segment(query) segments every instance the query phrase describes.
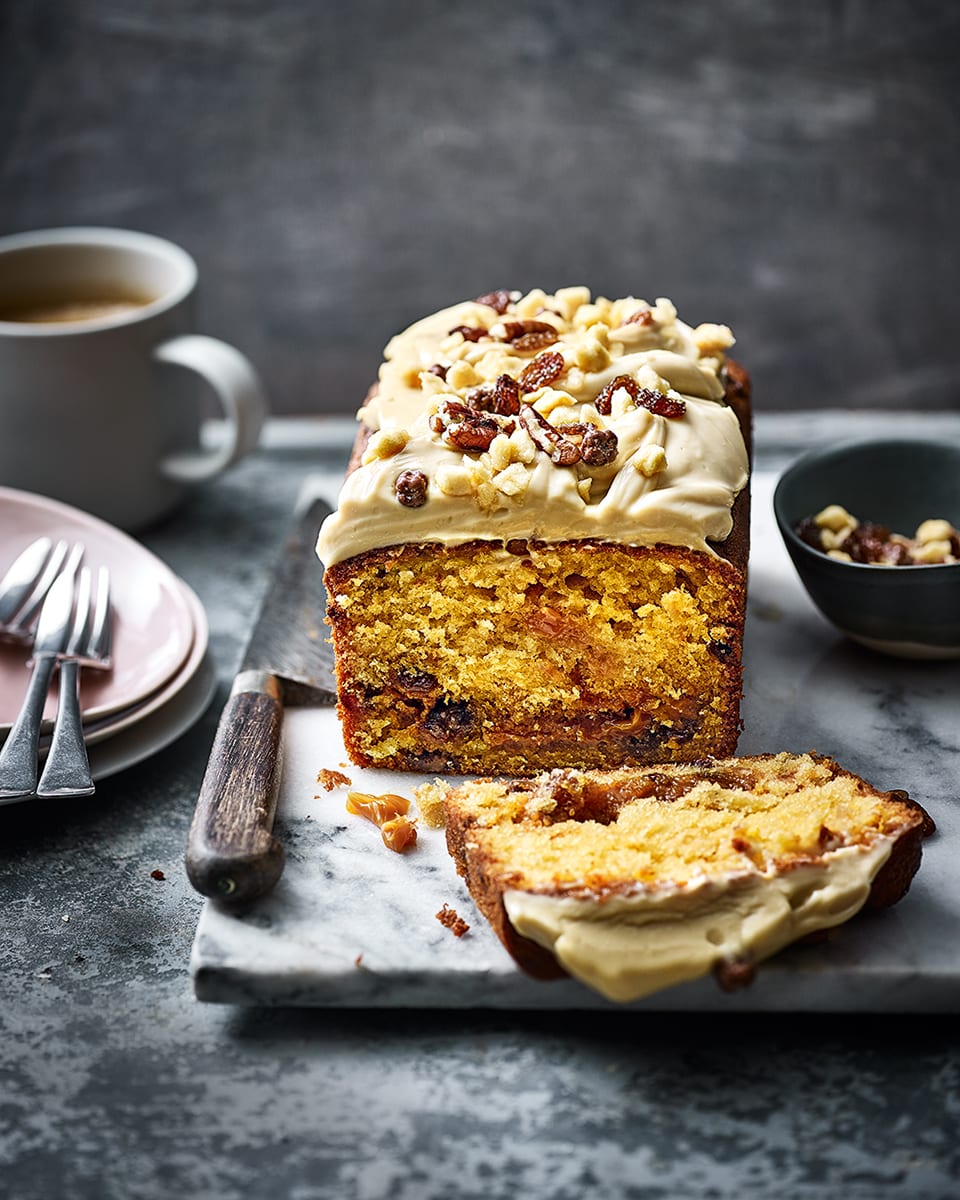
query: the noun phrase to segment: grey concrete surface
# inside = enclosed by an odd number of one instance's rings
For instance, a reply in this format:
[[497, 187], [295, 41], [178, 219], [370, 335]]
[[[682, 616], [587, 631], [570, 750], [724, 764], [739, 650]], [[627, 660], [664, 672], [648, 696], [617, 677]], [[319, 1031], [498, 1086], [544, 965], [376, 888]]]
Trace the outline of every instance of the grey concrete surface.
[[956, 279], [960, 273], [958, 138], [960, 8], [949, 0], [829, 0], [789, 5], [746, 0], [624, 0], [445, 3], [435, 0], [281, 0], [267, 5], [232, 0], [10, 0], [0, 7], [0, 232], [73, 223], [116, 224], [164, 234], [184, 244], [200, 261], [204, 331], [232, 339], [258, 362], [279, 412], [353, 411], [374, 375], [383, 343], [401, 326], [436, 307], [495, 288], [587, 284], [602, 294], [670, 295], [689, 319], [729, 322], [755, 378], [757, 405], [770, 409], [853, 407], [928, 409], [957, 405]]
[[[954, 1017], [604, 1015], [476, 1012], [266, 1010], [200, 1005], [192, 996], [186, 967], [201, 900], [190, 891], [180, 861], [219, 706], [217, 702], [196, 727], [171, 748], [101, 784], [90, 801], [31, 803], [0, 808], [0, 1194], [13, 1200], [123, 1200], [271, 1198], [278, 1200], [515, 1200], [675, 1200], [682, 1197], [877, 1200], [895, 1196], [949, 1200], [960, 1188], [960, 1046]], [[276, 441], [211, 487], [144, 540], [198, 591], [208, 611], [224, 697], [304, 474], [341, 468], [345, 437], [319, 428]], [[897, 417], [760, 419], [757, 438], [764, 463], [779, 466], [810, 438], [895, 427]], [[934, 418], [917, 422], [932, 437], [940, 427]]]

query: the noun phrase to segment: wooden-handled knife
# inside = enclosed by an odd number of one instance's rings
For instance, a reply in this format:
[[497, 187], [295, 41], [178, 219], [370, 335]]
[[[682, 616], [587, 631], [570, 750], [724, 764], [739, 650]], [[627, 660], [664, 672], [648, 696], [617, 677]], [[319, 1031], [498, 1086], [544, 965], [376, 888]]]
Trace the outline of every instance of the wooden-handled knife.
[[314, 550], [320, 524], [331, 509], [318, 499], [303, 512], [285, 546], [253, 630], [237, 676], [219, 722], [188, 839], [185, 864], [191, 883], [202, 894], [229, 905], [243, 904], [268, 892], [282, 876], [284, 849], [272, 832], [281, 774], [281, 736], [284, 705], [330, 705], [336, 703], [332, 647], [327, 643], [322, 568]]

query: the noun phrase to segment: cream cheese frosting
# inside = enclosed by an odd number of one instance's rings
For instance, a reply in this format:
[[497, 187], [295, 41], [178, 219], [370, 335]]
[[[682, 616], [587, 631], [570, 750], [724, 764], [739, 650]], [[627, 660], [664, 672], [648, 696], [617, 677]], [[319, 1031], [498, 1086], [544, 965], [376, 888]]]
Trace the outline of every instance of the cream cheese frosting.
[[[592, 299], [586, 287], [554, 292], [504, 293], [447, 308], [413, 325], [388, 343], [377, 387], [358, 415], [373, 432], [362, 464], [346, 478], [336, 511], [323, 525], [316, 549], [327, 567], [364, 551], [405, 542], [438, 542], [450, 545], [476, 540], [538, 539], [548, 541], [591, 538], [635, 545], [673, 544], [713, 553], [710, 543], [724, 540], [732, 530], [731, 505], [749, 475], [747, 453], [736, 415], [725, 402], [720, 372], [733, 336], [724, 325], [684, 325], [670, 300]], [[495, 385], [506, 376], [513, 394], [513, 408], [502, 412], [490, 399]], [[552, 451], [558, 437], [575, 445], [565, 466]], [[603, 441], [604, 452], [593, 456], [579, 449], [592, 437]], [[477, 440], [478, 421], [488, 431]]]
[[629, 1002], [708, 973], [718, 961], [760, 961], [807, 934], [842, 923], [858, 912], [866, 900], [873, 880], [890, 855], [893, 840], [880, 836], [872, 844], [847, 846], [825, 853], [820, 861], [803, 864], [783, 872], [762, 872], [719, 879], [706, 879], [689, 887], [640, 888], [629, 895], [615, 895], [602, 902], [508, 888], [504, 895], [506, 913], [517, 932], [551, 951], [568, 973], [615, 1002]]

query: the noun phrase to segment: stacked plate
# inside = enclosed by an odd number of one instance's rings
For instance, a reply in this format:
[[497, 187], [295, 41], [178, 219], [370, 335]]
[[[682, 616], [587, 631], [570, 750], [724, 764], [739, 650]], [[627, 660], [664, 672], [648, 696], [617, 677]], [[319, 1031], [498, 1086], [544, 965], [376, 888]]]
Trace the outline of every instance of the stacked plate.
[[[0, 487], [0, 575], [26, 546], [40, 536], [83, 542], [86, 549], [85, 564], [110, 568], [113, 609], [113, 670], [81, 672], [81, 707], [92, 772], [97, 781], [142, 760], [169, 744], [194, 724], [208, 706], [216, 688], [216, 673], [208, 654], [208, 627], [205, 612], [195, 593], [164, 564], [139, 543], [105, 522], [64, 504], [21, 491]], [[29, 647], [0, 642], [0, 738], [8, 731], [17, 714], [28, 682]], [[56, 709], [56, 684], [47, 698], [43, 734], [48, 739]]]

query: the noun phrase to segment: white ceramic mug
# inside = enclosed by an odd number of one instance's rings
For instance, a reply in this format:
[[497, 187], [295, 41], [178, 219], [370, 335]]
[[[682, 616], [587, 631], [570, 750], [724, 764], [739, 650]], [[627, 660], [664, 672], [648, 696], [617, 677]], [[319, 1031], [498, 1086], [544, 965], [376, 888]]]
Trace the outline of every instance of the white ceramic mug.
[[[180, 247], [152, 235], [104, 228], [62, 228], [0, 238], [0, 484], [60, 499], [128, 530], [139, 530], [170, 512], [190, 486], [212, 478], [255, 447], [267, 410], [263, 390], [250, 362], [227, 343], [194, 333], [193, 303], [197, 280], [196, 262]], [[200, 445], [201, 408], [196, 374], [212, 387], [226, 418], [228, 436], [212, 451]]]

